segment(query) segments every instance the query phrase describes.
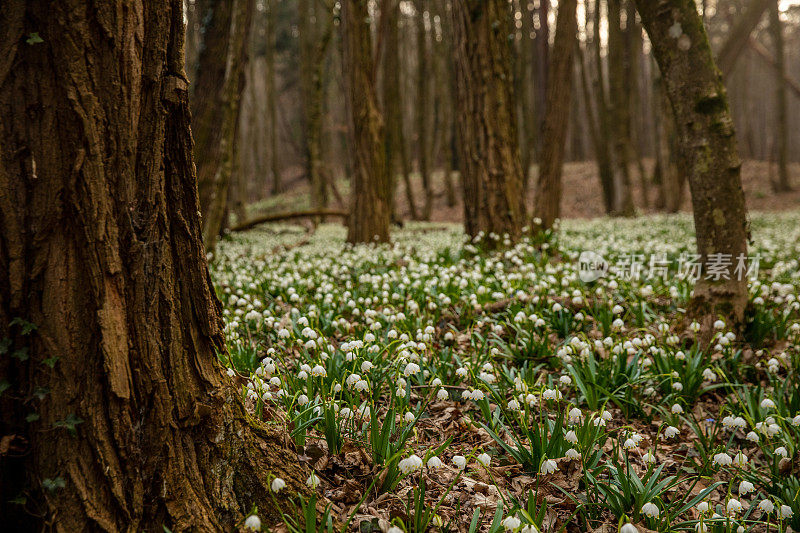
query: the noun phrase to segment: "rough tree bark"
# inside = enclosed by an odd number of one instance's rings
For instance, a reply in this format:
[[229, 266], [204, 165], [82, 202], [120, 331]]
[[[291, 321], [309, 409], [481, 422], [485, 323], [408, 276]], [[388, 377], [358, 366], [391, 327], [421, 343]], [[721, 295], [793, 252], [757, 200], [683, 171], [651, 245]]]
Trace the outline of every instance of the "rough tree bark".
[[576, 45], [577, 21], [577, 0], [561, 0], [558, 7], [555, 36], [547, 88], [547, 102], [543, 133], [543, 142], [539, 165], [539, 172], [536, 193], [536, 205], [535, 216], [541, 219], [541, 229], [551, 228], [556, 219], [560, 216], [561, 186], [561, 179], [571, 102], [573, 70], [573, 51]]
[[[525, 223], [525, 206], [522, 191], [522, 174], [513, 103], [509, 42], [509, 28], [508, 3], [504, 0], [466, 0], [453, 4], [454, 49], [458, 113], [459, 157], [464, 193], [465, 225], [467, 234], [474, 237], [481, 233], [501, 236], [507, 233], [512, 240], [518, 238]], [[486, 246], [495, 246], [500, 243], [487, 238]]]
[[787, 90], [784, 82], [785, 74], [785, 55], [783, 33], [783, 26], [781, 22], [778, 1], [776, 0], [770, 8], [770, 32], [775, 50], [775, 106], [774, 110], [776, 125], [774, 135], [776, 139], [775, 147], [778, 167], [778, 180], [773, 185], [773, 189], [777, 192], [791, 191], [788, 168], [788, 157]]
[[[688, 176], [693, 206], [698, 252], [705, 267], [714, 254], [725, 254], [735, 267], [739, 255], [746, 256], [748, 234], [746, 209], [741, 180], [741, 167], [734, 130], [721, 73], [716, 67], [702, 20], [697, 12], [694, 0], [635, 0], [643, 25], [649, 36], [673, 110], [679, 141], [681, 171]], [[748, 296], [746, 279], [734, 275], [732, 266], [730, 278], [715, 280], [704, 275], [695, 284], [690, 314], [704, 318], [707, 327], [720, 314], [740, 324], [743, 319]]]
[[346, 86], [346, 100], [349, 107], [349, 121], [348, 128], [353, 171], [351, 182], [352, 189], [347, 241], [353, 243], [388, 242], [391, 211], [390, 181], [385, 162], [385, 136], [383, 119], [378, 106], [375, 84], [375, 61], [373, 57], [367, 0], [343, 0], [341, 9], [343, 58]]
[[247, 61], [247, 47], [254, 0], [205, 0], [201, 14], [203, 22], [203, 40], [198, 63], [197, 77], [191, 99], [193, 122], [192, 127], [196, 148], [195, 159], [203, 229], [203, 241], [208, 251], [213, 251], [218, 237], [224, 224], [233, 158], [233, 145], [239, 114], [239, 102], [244, 86], [244, 71]]
[[[87, 5], [83, 0], [7, 0], [0, 11], [0, 171], [0, 338], [10, 339], [13, 350], [27, 349], [27, 359], [0, 358], [0, 374], [12, 384], [0, 398], [0, 434], [11, 437], [10, 449], [18, 453], [2, 457], [0, 507], [4, 529], [20, 531], [51, 529], [56, 531], [229, 530], [256, 504], [265, 517], [275, 513], [268, 492], [271, 475], [283, 477], [292, 490], [304, 490], [298, 463], [268, 428], [245, 413], [239, 390], [224, 373], [215, 352], [224, 350], [221, 310], [209, 277], [201, 235], [183, 51], [184, 31], [182, 0], [160, 0], [133, 4], [120, 0]], [[26, 336], [24, 324], [10, 324], [17, 316], [37, 327]], [[24, 506], [8, 504], [20, 491], [28, 498]], [[25, 42], [35, 32], [42, 42]]]

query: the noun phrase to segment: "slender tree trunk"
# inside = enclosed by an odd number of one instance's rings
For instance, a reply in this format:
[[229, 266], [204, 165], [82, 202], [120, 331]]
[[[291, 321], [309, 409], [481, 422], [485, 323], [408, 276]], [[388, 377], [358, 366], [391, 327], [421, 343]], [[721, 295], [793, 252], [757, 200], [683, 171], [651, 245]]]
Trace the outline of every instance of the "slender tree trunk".
[[528, 191], [530, 175], [530, 170], [533, 160], [537, 125], [534, 116], [534, 106], [532, 102], [534, 83], [531, 83], [534, 77], [534, 66], [533, 55], [535, 41], [532, 37], [534, 32], [532, 10], [527, 9], [534, 6], [525, 0], [520, 0], [519, 7], [521, 14], [521, 37], [519, 46], [520, 70], [518, 77], [519, 81], [517, 88], [516, 95], [520, 103], [520, 136], [521, 142], [520, 147], [523, 176], [523, 190]]
[[[157, 0], [136, 4], [119, 0], [88, 4], [82, 0], [43, 1], [6, 0], [1, 11], [0, 49], [6, 52], [0, 62], [0, 283], [0, 338], [9, 338], [14, 350], [26, 350], [27, 358], [0, 357], [0, 372], [12, 385], [0, 398], [0, 434], [13, 436], [10, 446], [19, 453], [4, 456], [0, 468], [0, 514], [7, 531], [53, 531], [233, 530], [256, 504], [265, 519], [277, 514], [268, 491], [272, 476], [280, 476], [289, 484], [285, 493], [305, 490], [298, 460], [263, 423], [245, 414], [240, 389], [225, 374], [215, 354], [225, 350], [221, 309], [209, 277], [201, 234], [184, 62], [184, 20], [181, 0]], [[28, 497], [24, 505], [9, 504], [21, 491]], [[25, 43], [33, 31], [43, 40], [37, 44]], [[279, 503], [291, 512], [287, 497], [277, 494]]]
[[572, 59], [577, 31], [577, 18], [576, 14], [577, 0], [561, 0], [558, 7], [555, 37], [547, 89], [547, 103], [543, 134], [543, 143], [539, 166], [539, 172], [536, 193], [536, 207], [535, 214], [541, 221], [540, 225], [542, 229], [549, 229], [560, 215], [561, 187], [561, 178], [566, 141], [568, 123], [570, 115], [573, 71]]
[[254, 0], [207, 0], [203, 14], [204, 27], [202, 49], [200, 53], [197, 77], [192, 100], [193, 129], [196, 145], [196, 160], [199, 193], [203, 225], [203, 241], [208, 251], [212, 252], [224, 223], [233, 157], [233, 145], [239, 114], [239, 102], [244, 86], [244, 71], [247, 61], [247, 45]]
[[732, 72], [735, 65], [743, 50], [747, 44], [749, 37], [760, 21], [764, 13], [771, 5], [776, 3], [776, 0], [750, 0], [744, 12], [737, 19], [736, 23], [728, 33], [726, 41], [723, 44], [717, 57], [717, 65], [724, 75], [728, 75]]
[[664, 84], [660, 77], [655, 77], [654, 82], [654, 98], [653, 111], [656, 134], [656, 171], [658, 176], [661, 193], [660, 207], [670, 213], [677, 213], [681, 207], [683, 196], [683, 184], [684, 180], [680, 174], [675, 164], [676, 145], [674, 121], [668, 97], [665, 91]]
[[791, 190], [788, 169], [788, 124], [787, 93], [784, 81], [785, 75], [785, 52], [783, 34], [783, 28], [780, 18], [780, 14], [777, 0], [770, 6], [770, 31], [775, 51], [775, 60], [776, 64], [775, 75], [775, 125], [774, 135], [776, 139], [776, 145], [778, 169], [778, 180], [772, 185], [776, 192], [785, 192]]
[[388, 242], [391, 211], [390, 182], [385, 163], [385, 136], [383, 119], [378, 106], [375, 85], [375, 67], [372, 48], [367, 0], [343, 0], [342, 5], [343, 64], [346, 75], [347, 101], [349, 108], [349, 136], [353, 165], [352, 190], [347, 241], [353, 243]]
[[436, 4], [441, 32], [441, 40], [432, 39], [436, 50], [434, 65], [434, 81], [437, 94], [437, 108], [441, 110], [441, 129], [434, 129], [434, 132], [441, 141], [441, 152], [443, 168], [443, 177], [447, 207], [453, 207], [456, 203], [456, 193], [453, 178], [453, 167], [452, 142], [454, 114], [453, 110], [452, 81], [444, 77], [449, 75], [453, 72], [450, 66], [451, 58], [451, 48], [446, 25], [451, 19], [447, 10], [447, 0], [438, 0]]
[[625, 78], [626, 98], [630, 118], [629, 129], [629, 142], [628, 146], [630, 155], [634, 162], [637, 170], [641, 190], [642, 206], [646, 211], [649, 207], [649, 185], [642, 158], [642, 149], [640, 141], [639, 128], [640, 121], [639, 113], [642, 96], [639, 83], [640, 75], [639, 69], [643, 43], [641, 26], [636, 22], [636, 11], [632, 0], [627, 0], [625, 4], [626, 24], [624, 35], [626, 43], [626, 74]]
[[[681, 170], [688, 176], [692, 198], [698, 251], [705, 268], [721, 253], [735, 265], [739, 256], [746, 257], [748, 234], [746, 209], [740, 174], [741, 168], [733, 125], [721, 76], [715, 65], [704, 27], [693, 0], [637, 0], [637, 7], [651, 42], [673, 110], [680, 144]], [[732, 266], [729, 279], [714, 279], [705, 275], [696, 282], [690, 311], [692, 315], [704, 317], [706, 328], [719, 315], [730, 317], [734, 323], [741, 324], [748, 297], [747, 280], [734, 274]]]
[[423, 0], [417, 0], [415, 7], [417, 67], [415, 113], [416, 140], [418, 169], [423, 187], [424, 199], [421, 215], [422, 220], [430, 220], [433, 198], [433, 193], [430, 175], [429, 162], [428, 118], [430, 105], [429, 98], [429, 74], [428, 61], [429, 51], [424, 16], [425, 11]]
[[596, 152], [597, 165], [603, 192], [605, 210], [608, 215], [614, 213], [616, 207], [617, 189], [612, 161], [611, 144], [612, 127], [611, 122], [611, 112], [609, 108], [601, 50], [602, 46], [601, 32], [602, 12], [601, 0], [596, 0], [594, 4], [593, 35], [593, 54], [595, 70], [597, 76], [595, 80], [595, 90], [597, 105], [599, 141]]
[[535, 95], [536, 131], [540, 134], [535, 138], [536, 162], [538, 162], [543, 140], [541, 133], [544, 126], [546, 107], [546, 90], [549, 73], [550, 54], [549, 39], [549, 22], [550, 0], [540, 0], [537, 11], [538, 19], [538, 26], [535, 36]]
[[[453, 5], [454, 47], [458, 110], [459, 157], [464, 190], [465, 224], [467, 233], [474, 238], [481, 233], [487, 236], [501, 238], [506, 233], [511, 240], [518, 238], [525, 223], [525, 206], [522, 191], [522, 174], [515, 120], [511, 80], [508, 4], [505, 0], [464, 0]], [[486, 246], [498, 246], [499, 242], [490, 238], [485, 241]]]
[[626, 71], [627, 49], [625, 45], [621, 25], [621, 6], [622, 0], [608, 0], [608, 60], [609, 70], [610, 122], [613, 134], [613, 155], [615, 187], [616, 192], [614, 214], [618, 216], [635, 216], [635, 208], [631, 188], [630, 165], [630, 114], [629, 101], [626, 83]]
[[265, 67], [267, 93], [266, 98], [267, 118], [266, 118], [269, 130], [269, 144], [270, 164], [272, 176], [272, 195], [278, 194], [283, 191], [280, 161], [280, 155], [278, 151], [278, 124], [277, 115], [278, 97], [276, 87], [276, 66], [275, 62], [276, 50], [276, 25], [278, 5], [278, 0], [266, 0], [265, 6], [268, 11], [266, 19], [266, 69]]

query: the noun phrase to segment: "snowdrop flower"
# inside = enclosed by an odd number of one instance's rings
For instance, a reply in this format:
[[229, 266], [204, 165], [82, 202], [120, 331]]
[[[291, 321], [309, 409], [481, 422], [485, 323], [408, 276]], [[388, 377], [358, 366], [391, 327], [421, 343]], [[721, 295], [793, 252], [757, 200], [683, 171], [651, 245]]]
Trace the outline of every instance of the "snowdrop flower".
[[464, 470], [466, 466], [466, 460], [465, 456], [457, 455], [452, 458], [452, 461], [456, 467], [460, 470]]
[[568, 416], [568, 420], [570, 424], [575, 424], [580, 422], [583, 416], [581, 410], [575, 407], [569, 411]]
[[309, 399], [305, 394], [301, 394], [297, 399], [297, 404], [300, 406], [304, 406], [309, 403]]
[[482, 453], [476, 457], [476, 459], [479, 463], [485, 467], [489, 466], [491, 462], [491, 457], [486, 453]]
[[244, 525], [245, 529], [256, 531], [260, 531], [262, 526], [260, 518], [256, 515], [251, 515], [246, 518]]
[[704, 368], [702, 375], [704, 380], [706, 381], [710, 381], [711, 382], [716, 381], [717, 377], [716, 373], [710, 368], [706, 368], [705, 370]]
[[446, 389], [442, 388], [440, 388], [437, 393], [437, 399], [441, 401], [447, 400], [449, 398], [449, 394]]
[[368, 372], [372, 369], [374, 365], [369, 361], [365, 361], [361, 364], [360, 368], [362, 372]]
[[312, 370], [311, 372], [312, 376], [319, 377], [323, 377], [327, 376], [327, 374], [326, 370], [323, 366], [319, 365], [316, 365]]
[[414, 421], [415, 420], [415, 416], [414, 413], [409, 411], [404, 415], [404, 421], [408, 423], [410, 423]]
[[760, 404], [761, 408], [766, 410], [775, 408], [775, 404], [774, 401], [768, 398], [763, 399]]
[[781, 506], [778, 513], [778, 519], [792, 518], [793, 516], [793, 511], [790, 506], [786, 505], [781, 505]]
[[307, 480], [306, 483], [309, 487], [314, 488], [314, 489], [318, 487], [320, 483], [320, 479], [319, 478], [313, 471]]
[[637, 527], [631, 523], [625, 523], [620, 529], [620, 533], [639, 533], [639, 531]]
[[520, 409], [520, 405], [518, 401], [515, 399], [513, 399], [509, 401], [507, 405], [509, 410], [518, 410]]
[[792, 419], [792, 425], [797, 426], [795, 427], [800, 426], [800, 414], [799, 414]]
[[562, 375], [559, 379], [560, 383], [566, 386], [572, 385], [572, 381], [571, 377], [566, 375]]
[[630, 450], [636, 447], [637, 446], [636, 442], [633, 439], [629, 438], [623, 443], [623, 448], [627, 449], [625, 450]]
[[733, 463], [737, 466], [742, 467], [746, 465], [748, 461], [748, 457], [741, 451], [740, 451], [734, 456], [733, 461]]
[[656, 462], [656, 458], [652, 451], [649, 451], [643, 455], [642, 460], [646, 463], [654, 463]]
[[681, 431], [677, 428], [673, 426], [669, 426], [665, 429], [664, 433], [665, 437], [669, 439], [676, 437], [680, 432]]
[[387, 531], [387, 533], [404, 533], [402, 529], [400, 527], [396, 526], [391, 526]]
[[732, 458], [726, 453], [722, 452], [715, 455], [712, 461], [712, 464], [720, 466], [730, 466], [732, 463]]
[[547, 475], [558, 470], [558, 467], [556, 461], [549, 459], [545, 459], [542, 463], [540, 467], [540, 474]]
[[573, 448], [569, 448], [565, 453], [565, 457], [569, 460], [576, 460], [580, 458], [580, 453], [576, 450]]
[[674, 404], [671, 409], [672, 414], [682, 414], [684, 411], [681, 405], [677, 404]]
[[407, 364], [404, 370], [404, 375], [406, 376], [410, 376], [419, 372], [420, 372], [420, 366], [417, 364], [412, 362]]
[[468, 374], [468, 370], [464, 367], [459, 367], [456, 371], [456, 375], [462, 378], [466, 378]]
[[369, 385], [367, 381], [362, 379], [363, 380], [358, 380], [355, 385], [355, 390], [361, 392], [365, 392], [369, 390]]
[[429, 469], [433, 469], [440, 468], [444, 466], [443, 463], [440, 458], [436, 456], [433, 456], [428, 459], [426, 465]]
[[574, 444], [578, 442], [578, 438], [574, 430], [569, 430], [565, 435], [565, 440], [570, 443]]
[[758, 435], [755, 431], [750, 431], [746, 436], [746, 440], [750, 441], [751, 442], [758, 443], [760, 439]]
[[740, 496], [742, 496], [754, 491], [755, 490], [754, 486], [751, 482], [744, 480], [739, 483], [738, 492]]
[[725, 328], [725, 322], [721, 320], [716, 320], [713, 325], [714, 329], [719, 330], [721, 330]]
[[285, 488], [286, 484], [283, 479], [277, 477], [272, 481], [271, 485], [271, 489], [272, 491], [277, 493], [284, 488]]
[[743, 506], [737, 499], [731, 498], [728, 502], [726, 506], [726, 510], [729, 515], [733, 515], [742, 511]]
[[414, 471], [421, 469], [423, 465], [423, 462], [421, 458], [415, 454], [414, 454], [402, 460], [398, 463], [398, 467], [403, 474], [408, 474]]
[[710, 506], [708, 502], [704, 501], [702, 502], [701, 502], [696, 505], [696, 509], [701, 513], [705, 513], [709, 511], [710, 510]]
[[546, 389], [542, 394], [542, 398], [545, 400], [554, 400], [559, 401], [562, 397], [561, 392], [557, 389]]
[[763, 512], [768, 514], [773, 512], [774, 510], [774, 505], [771, 501], [767, 499], [764, 499], [759, 503], [758, 508]]
[[521, 524], [521, 520], [515, 516], [507, 516], [502, 522], [503, 526], [506, 531], [513, 531], [517, 529]]
[[786, 458], [788, 457], [788, 453], [785, 447], [781, 446], [782, 447], [778, 447], [775, 451], [775, 455], [781, 456], [782, 458]]
[[642, 506], [641, 511], [644, 515], [651, 518], [655, 518], [659, 516], [660, 512], [658, 507], [652, 502], [647, 502]]

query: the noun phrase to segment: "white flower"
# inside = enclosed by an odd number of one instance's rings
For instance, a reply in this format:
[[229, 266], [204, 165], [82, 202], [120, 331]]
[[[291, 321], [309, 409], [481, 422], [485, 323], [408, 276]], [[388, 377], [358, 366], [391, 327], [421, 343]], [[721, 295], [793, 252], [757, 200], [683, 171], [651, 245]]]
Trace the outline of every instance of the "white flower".
[[312, 370], [311, 372], [312, 376], [319, 377], [323, 377], [327, 376], [327, 374], [326, 370], [323, 366], [319, 365], [316, 365]]
[[578, 438], [574, 430], [569, 430], [565, 435], [565, 440], [570, 443], [574, 444], [578, 442]]
[[775, 408], [775, 404], [774, 401], [768, 398], [763, 399], [760, 404], [761, 408], [766, 410]]
[[320, 483], [320, 479], [319, 478], [316, 474], [312, 472], [310, 476], [308, 478], [306, 482], [307, 485], [312, 488], [316, 488]]
[[798, 426], [800, 426], [800, 414], [797, 414], [792, 420], [792, 424], [797, 427]]
[[743, 480], [739, 483], [738, 492], [740, 496], [742, 496], [747, 494], [755, 490], [754, 486], [750, 481]]
[[740, 512], [743, 507], [741, 503], [737, 499], [731, 498], [728, 502], [726, 506], [726, 510], [729, 516]]
[[669, 426], [665, 429], [664, 434], [666, 438], [673, 438], [677, 436], [680, 432], [679, 429], [673, 426]]
[[654, 518], [658, 517], [660, 512], [658, 507], [652, 502], [647, 502], [642, 506], [641, 511], [646, 517]]
[[417, 470], [421, 469], [423, 465], [422, 459], [415, 454], [414, 454], [402, 460], [398, 463], [398, 467], [403, 474], [407, 474]]
[[762, 499], [758, 506], [759, 509], [768, 514], [773, 512], [774, 510], [774, 505], [771, 501], [767, 499]]
[[508, 402], [508, 409], [513, 410], [518, 410], [520, 409], [520, 405], [518, 401], [515, 399], [513, 399]]
[[620, 529], [620, 533], [639, 533], [639, 531], [637, 527], [631, 523], [625, 523]]
[[440, 388], [437, 393], [437, 399], [441, 401], [446, 400], [449, 398], [449, 394], [446, 389], [442, 388]]
[[723, 466], [730, 466], [732, 463], [732, 458], [726, 453], [722, 452], [715, 455], [712, 461], [712, 464]]
[[436, 456], [431, 456], [428, 460], [426, 464], [427, 467], [432, 469], [439, 468], [443, 467], [443, 463], [440, 458]]
[[479, 463], [485, 467], [489, 466], [491, 462], [491, 457], [486, 453], [482, 453], [476, 457], [476, 459]]
[[409, 411], [410, 412], [406, 412], [404, 416], [404, 420], [406, 423], [410, 423], [414, 421], [415, 420], [415, 416], [414, 413]]
[[758, 435], [755, 431], [750, 431], [746, 436], [746, 440], [756, 443], [758, 443], [760, 439]]
[[280, 478], [277, 477], [272, 481], [271, 486], [271, 490], [276, 493], [283, 489], [286, 485], [284, 481]]
[[305, 394], [301, 394], [297, 399], [297, 404], [300, 406], [304, 406], [309, 403], [309, 399]]
[[542, 394], [542, 398], [545, 400], [561, 400], [562, 396], [561, 392], [557, 389], [546, 389]]
[[260, 518], [256, 515], [251, 515], [246, 518], [244, 525], [245, 529], [256, 531], [260, 531], [262, 526]]
[[748, 461], [748, 457], [741, 451], [740, 451], [734, 456], [733, 461], [733, 463], [737, 466], [741, 467], [746, 465]]
[[540, 474], [547, 475], [558, 470], [558, 466], [555, 460], [549, 459], [545, 459], [542, 463], [540, 467]]
[[774, 454], [783, 457], [781, 458], [786, 458], [788, 457], [788, 453], [785, 447], [781, 446], [775, 450]]
[[793, 516], [793, 511], [790, 506], [786, 505], [781, 505], [781, 506], [778, 513], [778, 519], [792, 518]]
[[400, 527], [396, 526], [391, 526], [387, 531], [387, 533], [404, 533], [402, 529]]
[[681, 405], [677, 404], [674, 404], [671, 409], [672, 414], [682, 414], [684, 411]]
[[623, 447], [627, 450], [633, 449], [637, 446], [636, 442], [633, 439], [629, 438], [623, 443]]
[[713, 325], [714, 329], [719, 330], [720, 330], [724, 329], [725, 325], [725, 322], [721, 320], [716, 320]]
[[701, 502], [696, 505], [696, 509], [701, 513], [705, 513], [709, 511], [710, 507], [710, 506], [709, 502], [705, 501]]
[[576, 460], [580, 458], [580, 453], [576, 450], [573, 448], [569, 448], [565, 453], [565, 457], [569, 460]]
[[513, 531], [517, 529], [521, 524], [521, 520], [515, 516], [507, 516], [502, 522], [503, 526], [506, 531]]
[[412, 362], [407, 364], [404, 370], [404, 375], [406, 376], [410, 376], [419, 372], [420, 372], [420, 366], [417, 364]]
[[575, 407], [569, 411], [568, 416], [570, 424], [574, 424], [578, 423], [582, 419], [583, 415], [580, 409]]
[[362, 379], [358, 380], [355, 384], [355, 390], [360, 392], [364, 392], [368, 391], [369, 387], [369, 385], [367, 381]]
[[452, 461], [456, 467], [460, 470], [463, 470], [466, 466], [466, 460], [465, 456], [457, 455], [452, 458]]
[[656, 462], [656, 458], [654, 454], [650, 451], [647, 452], [647, 453], [643, 455], [642, 460], [646, 463], [654, 463]]

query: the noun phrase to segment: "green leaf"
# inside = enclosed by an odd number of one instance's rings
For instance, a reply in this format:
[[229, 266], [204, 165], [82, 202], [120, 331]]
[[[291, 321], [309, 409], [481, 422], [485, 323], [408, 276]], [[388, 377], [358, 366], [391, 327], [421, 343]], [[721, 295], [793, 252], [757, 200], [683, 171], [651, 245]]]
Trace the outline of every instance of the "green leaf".
[[50, 367], [52, 369], [55, 365], [59, 358], [58, 356], [54, 356], [52, 357], [44, 360], [43, 363]]
[[26, 422], [33, 422], [39, 419], [40, 415], [37, 413], [30, 413], [25, 417]]
[[8, 353], [9, 350], [12, 344], [12, 340], [7, 337], [0, 340], [0, 355], [4, 355], [4, 354]]
[[77, 435], [76, 426], [84, 422], [85, 421], [77, 417], [74, 413], [70, 413], [64, 420], [57, 421], [53, 423], [53, 427], [62, 427], [67, 429], [71, 435], [75, 436]]
[[52, 492], [60, 488], [65, 488], [65, 482], [62, 477], [58, 477], [54, 479], [47, 478], [43, 480], [42, 485], [48, 491]]
[[25, 361], [29, 358], [28, 351], [28, 347], [23, 347], [16, 350], [12, 353], [12, 357], [13, 357], [21, 361]]
[[9, 382], [7, 380], [4, 380], [0, 381], [0, 395], [11, 386]]
[[32, 45], [44, 42], [44, 40], [39, 36], [38, 32], [33, 32], [29, 34], [29, 38], [26, 40], [27, 44]]
[[38, 326], [20, 317], [16, 317], [10, 322], [9, 326], [20, 325], [21, 327], [21, 335], [27, 335], [36, 330]]
[[18, 505], [22, 505], [24, 506], [27, 502], [27, 498], [22, 494], [21, 494], [8, 501], [10, 502], [9, 503]]

